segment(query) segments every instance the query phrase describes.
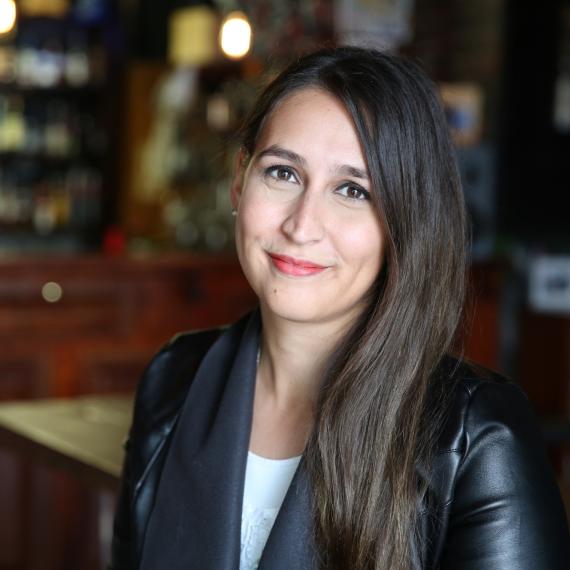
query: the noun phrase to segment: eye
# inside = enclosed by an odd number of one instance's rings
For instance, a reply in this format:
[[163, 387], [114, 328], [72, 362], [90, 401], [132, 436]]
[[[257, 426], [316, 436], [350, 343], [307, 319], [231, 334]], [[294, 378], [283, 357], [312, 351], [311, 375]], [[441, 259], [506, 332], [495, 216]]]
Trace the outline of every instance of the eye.
[[275, 165], [277, 166], [272, 166], [265, 169], [265, 175], [270, 177], [277, 181], [284, 182], [290, 182], [297, 183], [298, 181], [295, 171], [291, 168], [286, 166], [280, 165]]
[[363, 188], [357, 185], [351, 183], [347, 183], [337, 189], [335, 192], [344, 198], [351, 200], [355, 200], [360, 201], [370, 200], [371, 197], [369, 192]]

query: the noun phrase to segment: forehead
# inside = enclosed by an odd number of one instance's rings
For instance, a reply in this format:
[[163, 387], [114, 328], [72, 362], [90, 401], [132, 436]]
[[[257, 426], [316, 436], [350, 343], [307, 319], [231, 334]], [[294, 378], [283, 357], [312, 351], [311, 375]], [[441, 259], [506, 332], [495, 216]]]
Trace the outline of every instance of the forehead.
[[320, 154], [330, 159], [349, 161], [360, 167], [366, 167], [360, 143], [352, 118], [341, 101], [331, 94], [323, 90], [315, 88], [308, 88], [296, 91], [279, 101], [266, 119], [259, 135], [255, 151], [259, 152], [268, 146], [275, 144], [282, 146], [300, 154]]

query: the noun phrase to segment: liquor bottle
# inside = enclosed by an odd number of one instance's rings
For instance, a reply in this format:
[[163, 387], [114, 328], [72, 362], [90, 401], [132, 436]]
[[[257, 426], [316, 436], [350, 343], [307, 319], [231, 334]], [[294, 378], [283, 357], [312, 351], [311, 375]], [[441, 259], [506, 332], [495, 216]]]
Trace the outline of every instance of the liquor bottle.
[[85, 34], [78, 30], [76, 30], [68, 36], [67, 48], [65, 56], [65, 79], [67, 84], [73, 87], [82, 87], [88, 85], [90, 80], [90, 61], [88, 53], [88, 48]]
[[26, 126], [23, 111], [23, 101], [20, 96], [13, 96], [0, 98], [0, 152], [16, 152], [20, 151], [24, 148], [26, 133]]

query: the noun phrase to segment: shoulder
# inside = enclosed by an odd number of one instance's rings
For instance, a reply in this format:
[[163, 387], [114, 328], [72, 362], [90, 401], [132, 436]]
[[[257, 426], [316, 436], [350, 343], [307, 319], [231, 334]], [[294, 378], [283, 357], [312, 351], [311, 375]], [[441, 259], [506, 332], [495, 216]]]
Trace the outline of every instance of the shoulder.
[[497, 477], [510, 469], [505, 463], [514, 454], [514, 461], [529, 461], [529, 454], [541, 456], [539, 463], [547, 469], [547, 462], [536, 419], [526, 396], [518, 385], [500, 374], [470, 363], [447, 357], [436, 370], [432, 384], [433, 407], [437, 406], [444, 411], [429, 470], [432, 489], [437, 497], [439, 507], [450, 504], [459, 489], [469, 488], [468, 477], [491, 469]]
[[205, 354], [226, 328], [216, 328], [179, 333], [160, 349], [158, 353], [154, 356], [145, 370], [139, 382], [136, 394], [132, 429], [146, 431], [176, 413], [180, 408], [185, 398], [193, 377]]
[[495, 372], [473, 363], [447, 358], [438, 372], [441, 376], [441, 387], [447, 391], [447, 418], [439, 442], [439, 449], [445, 451], [453, 450], [465, 451], [479, 432], [487, 432], [490, 428], [496, 436], [500, 434], [507, 439], [516, 435], [534, 438], [537, 434], [536, 419], [528, 399], [517, 383]]
[[[517, 383], [497, 373], [474, 364], [449, 359], [446, 364], [448, 372], [445, 378], [449, 391], [447, 413], [435, 454], [454, 455], [454, 460], [447, 465], [456, 469], [456, 479], [466, 477], [474, 468], [488, 470], [488, 476], [507, 478], [503, 483], [508, 484], [509, 473], [512, 469], [531, 470], [538, 468], [549, 474], [550, 468], [538, 422], [528, 398]], [[516, 477], [509, 480], [516, 484]]]
[[138, 384], [134, 405], [133, 418], [130, 433], [131, 439], [135, 436], [140, 439], [151, 435], [160, 438], [169, 432], [174, 424], [198, 369], [205, 356], [215, 343], [223, 342], [223, 353], [230, 357], [239, 345], [248, 323], [255, 320], [257, 312], [249, 313], [233, 324], [221, 327], [180, 333], [174, 336], [153, 358], [145, 370]]
[[565, 516], [553, 472], [547, 456], [537, 420], [526, 396], [517, 384], [493, 372], [477, 366], [455, 361], [446, 376], [452, 391], [447, 419], [433, 461], [439, 505], [447, 528], [442, 568], [470, 568], [501, 567], [501, 561], [508, 561], [509, 567], [524, 569], [565, 568], [568, 561], [568, 534]]

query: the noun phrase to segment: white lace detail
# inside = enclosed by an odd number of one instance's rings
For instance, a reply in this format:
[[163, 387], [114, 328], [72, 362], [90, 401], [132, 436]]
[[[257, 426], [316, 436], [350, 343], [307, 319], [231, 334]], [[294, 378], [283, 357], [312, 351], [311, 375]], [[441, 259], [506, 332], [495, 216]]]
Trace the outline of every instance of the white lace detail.
[[241, 536], [240, 570], [257, 570], [262, 552], [277, 516], [278, 510], [269, 508], [259, 510], [244, 500], [242, 513]]
[[301, 458], [300, 456], [284, 459], [270, 459], [259, 456], [249, 450], [247, 461], [245, 479], [241, 526], [241, 537], [240, 570], [257, 570], [264, 549], [288, 489]]

